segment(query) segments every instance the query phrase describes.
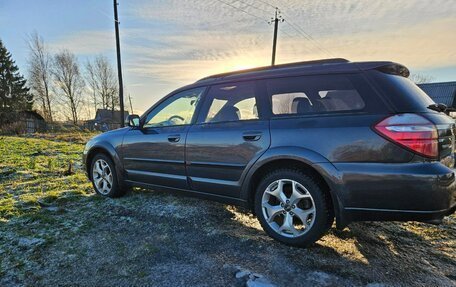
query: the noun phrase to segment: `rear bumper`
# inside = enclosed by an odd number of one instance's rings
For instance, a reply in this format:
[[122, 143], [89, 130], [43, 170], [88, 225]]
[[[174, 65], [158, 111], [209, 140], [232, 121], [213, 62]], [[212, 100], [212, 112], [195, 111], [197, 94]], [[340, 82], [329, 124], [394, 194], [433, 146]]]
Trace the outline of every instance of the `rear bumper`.
[[345, 208], [345, 217], [349, 222], [354, 221], [416, 221], [434, 223], [439, 223], [444, 217], [455, 213], [456, 209], [456, 204], [448, 209], [443, 210], [429, 211], [401, 210], [370, 209], [360, 208]]
[[331, 178], [332, 186], [335, 190], [339, 201], [341, 216], [345, 224], [351, 221], [437, 221], [455, 212], [456, 208], [456, 185], [455, 170], [449, 168], [438, 162], [428, 163], [387, 164], [377, 163], [344, 163], [334, 164], [339, 176]]

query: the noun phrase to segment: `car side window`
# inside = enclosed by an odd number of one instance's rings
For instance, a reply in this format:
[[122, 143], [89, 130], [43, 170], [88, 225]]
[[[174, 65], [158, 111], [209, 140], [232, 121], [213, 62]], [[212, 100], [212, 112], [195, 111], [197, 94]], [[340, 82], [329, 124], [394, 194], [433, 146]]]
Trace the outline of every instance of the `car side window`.
[[305, 93], [301, 92], [297, 92], [293, 93], [280, 93], [272, 95], [272, 104], [273, 112], [275, 115], [284, 114], [290, 114], [295, 113], [296, 109], [296, 105], [301, 99], [306, 101], [310, 104], [307, 106], [311, 106], [312, 104], [311, 102]]
[[149, 113], [147, 116], [143, 126], [144, 128], [173, 126], [180, 125], [186, 125], [191, 123], [197, 105], [205, 88], [197, 88], [190, 90], [181, 92], [174, 95], [167, 99]]
[[365, 103], [360, 92], [353, 84], [350, 79], [342, 75], [323, 75], [319, 76], [305, 76], [275, 79], [267, 81], [267, 86], [271, 99], [273, 115], [301, 114], [326, 113], [344, 111], [356, 111], [364, 109]]
[[207, 94], [203, 108], [204, 115], [202, 122], [206, 123], [227, 122], [234, 121], [258, 119], [258, 115], [254, 83], [249, 82], [247, 83], [238, 83], [212, 86]]

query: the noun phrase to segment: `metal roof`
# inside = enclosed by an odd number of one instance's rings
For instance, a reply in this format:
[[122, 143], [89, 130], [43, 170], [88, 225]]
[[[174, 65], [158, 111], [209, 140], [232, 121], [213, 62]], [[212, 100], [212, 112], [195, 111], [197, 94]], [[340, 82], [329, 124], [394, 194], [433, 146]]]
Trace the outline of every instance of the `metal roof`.
[[420, 84], [417, 85], [425, 92], [437, 103], [442, 103], [450, 107], [456, 107], [455, 96], [456, 98], [456, 80], [451, 82], [430, 83]]
[[[113, 110], [103, 109], [97, 109], [95, 120], [105, 122], [116, 122], [119, 117], [120, 119], [121, 112], [117, 110], [111, 111]], [[129, 114], [129, 112], [128, 111], [124, 111], [124, 118], [126, 118]]]

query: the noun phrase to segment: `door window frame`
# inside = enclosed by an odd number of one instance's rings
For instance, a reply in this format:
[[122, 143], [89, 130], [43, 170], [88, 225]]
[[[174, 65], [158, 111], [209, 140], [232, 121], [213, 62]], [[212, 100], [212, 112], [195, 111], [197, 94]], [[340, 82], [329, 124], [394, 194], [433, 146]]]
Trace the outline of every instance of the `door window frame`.
[[[179, 90], [171, 93], [161, 99], [146, 111], [140, 118], [140, 129], [146, 130], [155, 129], [165, 128], [178, 127], [189, 126], [194, 124], [197, 118], [203, 102], [205, 95], [208, 91], [208, 86], [195, 86], [197, 87], [192, 87], [188, 89], [183, 90]], [[201, 92], [200, 98], [196, 106], [193, 114], [190, 123], [177, 125], [162, 126], [150, 127], [144, 127], [146, 121], [149, 114], [157, 110], [164, 102], [173, 97], [181, 93], [191, 91], [197, 89], [203, 89], [202, 94]], [[162, 109], [166, 107], [165, 105]]]
[[[194, 125], [212, 125], [232, 123], [261, 121], [265, 119], [267, 105], [262, 98], [265, 98], [266, 94], [264, 89], [261, 86], [258, 80], [247, 80], [243, 81], [237, 81], [223, 82], [215, 83], [206, 87], [206, 90], [200, 103], [200, 107], [198, 111], [198, 116]], [[213, 87], [223, 85], [243, 84], [246, 83], [251, 83], [254, 87], [255, 99], [257, 107], [258, 118], [254, 119], [248, 119], [233, 121], [205, 122], [205, 121], [211, 107], [207, 104], [209, 92]], [[207, 106], [208, 107], [203, 110], [202, 108]]]

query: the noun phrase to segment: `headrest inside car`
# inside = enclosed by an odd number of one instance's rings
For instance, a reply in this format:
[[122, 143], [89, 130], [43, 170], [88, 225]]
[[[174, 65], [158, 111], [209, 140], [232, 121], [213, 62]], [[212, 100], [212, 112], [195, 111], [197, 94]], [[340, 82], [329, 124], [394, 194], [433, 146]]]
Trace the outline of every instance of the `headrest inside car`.
[[292, 106], [292, 113], [296, 113], [299, 114], [312, 112], [312, 105], [309, 99], [305, 97], [300, 97], [293, 99]]

